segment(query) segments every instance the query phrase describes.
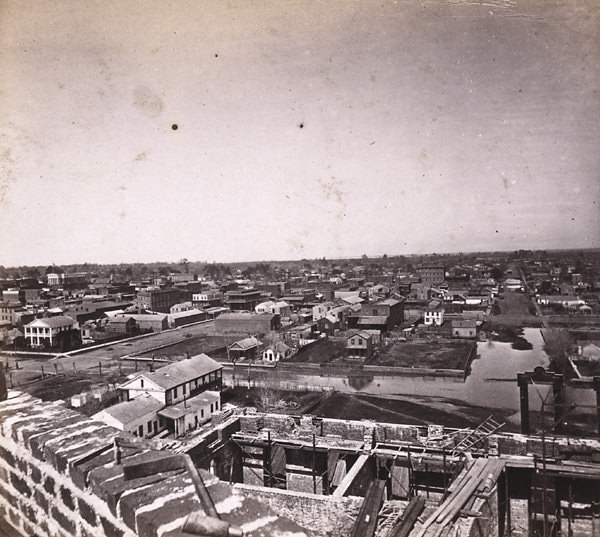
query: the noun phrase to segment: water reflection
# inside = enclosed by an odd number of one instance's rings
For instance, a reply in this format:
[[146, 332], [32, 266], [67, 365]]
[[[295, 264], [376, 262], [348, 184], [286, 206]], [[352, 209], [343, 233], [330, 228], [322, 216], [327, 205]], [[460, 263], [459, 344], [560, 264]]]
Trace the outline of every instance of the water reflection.
[[[495, 342], [478, 342], [478, 357], [471, 363], [471, 371], [467, 379], [428, 376], [410, 377], [375, 376], [371, 378], [362, 377], [358, 383], [345, 378], [331, 376], [301, 375], [300, 382], [312, 385], [328, 386], [341, 392], [357, 392], [384, 395], [407, 395], [439, 397], [458, 400], [474, 405], [515, 410], [519, 410], [519, 392], [516, 381], [517, 372], [532, 371], [537, 365], [547, 366], [548, 358], [543, 349], [543, 340], [539, 329], [525, 327], [523, 337], [533, 345], [531, 350], [514, 350], [511, 343]], [[533, 411], [539, 408], [539, 398], [532, 395], [530, 399], [530, 407]]]

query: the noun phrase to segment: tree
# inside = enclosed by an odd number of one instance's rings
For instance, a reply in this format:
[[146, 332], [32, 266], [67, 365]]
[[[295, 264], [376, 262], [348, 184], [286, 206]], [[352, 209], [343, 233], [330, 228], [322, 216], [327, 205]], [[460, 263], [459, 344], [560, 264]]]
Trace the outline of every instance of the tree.
[[545, 339], [544, 349], [550, 359], [551, 368], [558, 373], [562, 373], [566, 377], [571, 371], [569, 360], [569, 351], [574, 342], [572, 337], [568, 331], [564, 329], [549, 329], [544, 331], [544, 341]]

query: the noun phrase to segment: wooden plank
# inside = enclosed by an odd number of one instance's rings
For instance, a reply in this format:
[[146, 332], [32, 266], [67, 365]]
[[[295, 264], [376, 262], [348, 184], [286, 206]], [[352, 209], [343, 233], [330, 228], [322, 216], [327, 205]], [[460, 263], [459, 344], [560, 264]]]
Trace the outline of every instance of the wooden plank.
[[425, 499], [422, 497], [417, 495], [412, 498], [406, 508], [402, 516], [402, 518], [398, 523], [393, 526], [389, 534], [389, 537], [408, 537], [414, 526], [418, 518], [425, 506]]
[[343, 496], [347, 493], [349, 488], [356, 477], [360, 471], [364, 466], [369, 458], [369, 455], [363, 454], [358, 457], [358, 458], [352, 467], [348, 472], [336, 490], [334, 491], [333, 496]]
[[385, 480], [378, 480], [370, 483], [364, 500], [362, 504], [357, 518], [352, 530], [351, 537], [373, 537], [377, 526], [377, 517], [383, 501], [383, 496], [385, 488]]
[[334, 487], [338, 487], [343, 480], [347, 473], [346, 470], [346, 460], [338, 460], [336, 466], [335, 471], [332, 477], [331, 485]]
[[401, 498], [408, 498], [410, 494], [410, 475], [409, 468], [404, 466], [393, 466], [390, 471], [392, 495]]
[[274, 475], [281, 475], [285, 474], [286, 470], [286, 456], [285, 449], [281, 446], [275, 444], [272, 446], [271, 455], [271, 473]]
[[332, 483], [334, 475], [337, 469], [337, 465], [340, 453], [338, 450], [330, 450], [327, 455], [327, 478], [329, 483]]

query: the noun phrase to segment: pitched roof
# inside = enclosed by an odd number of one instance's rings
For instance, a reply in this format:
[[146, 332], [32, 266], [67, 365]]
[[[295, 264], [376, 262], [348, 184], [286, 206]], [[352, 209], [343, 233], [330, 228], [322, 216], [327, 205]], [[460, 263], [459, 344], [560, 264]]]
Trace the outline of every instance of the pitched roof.
[[347, 337], [347, 339], [351, 339], [352, 338], [357, 337], [357, 336], [367, 340], [372, 338], [372, 334], [365, 330], [352, 334], [354, 335], [352, 335]]
[[177, 419], [190, 413], [194, 413], [199, 409], [219, 400], [220, 396], [219, 392], [211, 391], [205, 391], [193, 397], [176, 404], [169, 406], [158, 412], [159, 416], [171, 419]]
[[261, 343], [254, 337], [250, 337], [237, 341], [230, 345], [230, 349], [237, 350], [243, 350], [243, 351], [258, 347]]
[[222, 369], [220, 364], [205, 354], [200, 354], [163, 367], [153, 372], [144, 372], [120, 387], [127, 389], [127, 384], [140, 377], [143, 377], [163, 389], [166, 390], [209, 373]]
[[75, 321], [70, 317], [62, 315], [57, 316], [39, 319], [35, 319], [26, 326], [41, 326], [45, 325], [50, 327], [55, 328], [74, 325]]
[[110, 415], [110, 416], [124, 425], [145, 415], [154, 412], [158, 412], [165, 405], [153, 397], [146, 394], [124, 402], [111, 406], [96, 414], [96, 416], [103, 413]]
[[453, 320], [451, 323], [452, 328], [476, 328], [476, 321], [474, 320]]
[[401, 301], [393, 298], [386, 298], [388, 299], [381, 300], [376, 302], [376, 304], [394, 306], [398, 304], [402, 302]]

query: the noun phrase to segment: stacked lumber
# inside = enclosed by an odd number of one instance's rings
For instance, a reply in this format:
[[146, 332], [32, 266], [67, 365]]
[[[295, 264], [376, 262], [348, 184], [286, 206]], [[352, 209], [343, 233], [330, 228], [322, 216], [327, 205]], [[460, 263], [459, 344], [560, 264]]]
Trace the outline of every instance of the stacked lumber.
[[497, 459], [476, 459], [467, 471], [461, 473], [448, 489], [449, 494], [427, 520], [422, 525], [416, 537], [439, 537], [447, 526], [461, 514], [470, 515], [476, 514], [472, 511], [474, 502], [478, 497], [482, 497], [491, 492], [504, 466], [504, 462]]

